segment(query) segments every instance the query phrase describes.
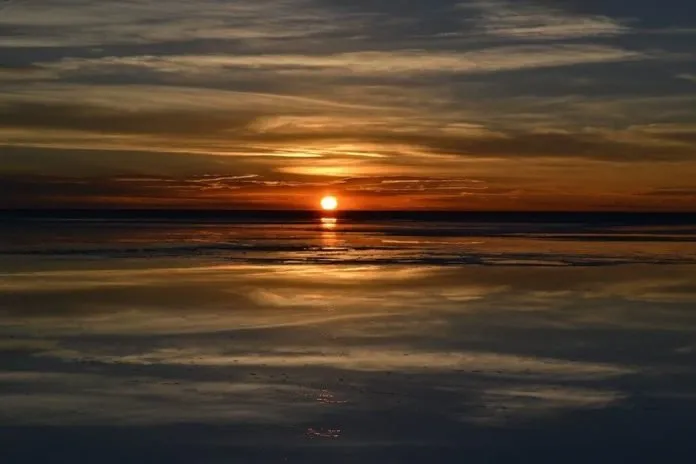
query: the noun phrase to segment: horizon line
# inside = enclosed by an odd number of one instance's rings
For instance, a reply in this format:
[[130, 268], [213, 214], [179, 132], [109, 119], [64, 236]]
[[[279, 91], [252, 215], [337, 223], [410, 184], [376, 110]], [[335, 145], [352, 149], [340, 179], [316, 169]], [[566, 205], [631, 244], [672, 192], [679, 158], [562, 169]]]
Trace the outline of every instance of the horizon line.
[[276, 213], [284, 214], [305, 213], [332, 215], [368, 213], [401, 213], [480, 214], [696, 214], [696, 210], [691, 211], [679, 210], [532, 210], [458, 210], [436, 209], [413, 209], [403, 210], [387, 209], [383, 210], [369, 209], [347, 209], [335, 211], [323, 211], [319, 209], [232, 209], [210, 208], [112, 208], [80, 207], [31, 207], [29, 208], [0, 208], [0, 213], [39, 212], [73, 212], [96, 213], [100, 212], [141, 213], [147, 212], [158, 213], [176, 212], [199, 213]]

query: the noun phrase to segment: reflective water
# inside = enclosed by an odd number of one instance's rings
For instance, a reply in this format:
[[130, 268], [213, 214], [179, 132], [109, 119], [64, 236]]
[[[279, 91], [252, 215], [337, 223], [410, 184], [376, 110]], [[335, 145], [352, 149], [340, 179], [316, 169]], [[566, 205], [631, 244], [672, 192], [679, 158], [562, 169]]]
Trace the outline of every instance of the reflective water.
[[691, 436], [696, 415], [696, 256], [691, 226], [580, 226], [419, 222], [347, 223], [338, 218], [291, 223], [153, 224], [37, 222], [4, 224], [0, 235], [0, 433], [7, 462], [396, 462], [692, 462], [696, 452]]

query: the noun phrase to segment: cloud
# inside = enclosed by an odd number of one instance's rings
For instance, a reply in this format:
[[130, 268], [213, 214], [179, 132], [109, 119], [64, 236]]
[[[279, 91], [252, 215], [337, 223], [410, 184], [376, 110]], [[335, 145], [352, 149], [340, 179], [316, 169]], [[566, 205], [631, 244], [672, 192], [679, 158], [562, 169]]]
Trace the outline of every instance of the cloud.
[[49, 69], [56, 69], [64, 72], [93, 73], [105, 73], [112, 67], [117, 72], [129, 67], [150, 69], [165, 73], [189, 74], [214, 73], [246, 68], [256, 71], [264, 70], [288, 73], [306, 72], [343, 75], [347, 73], [362, 75], [391, 76], [403, 74], [446, 73], [476, 74], [527, 69], [560, 67], [575, 65], [652, 59], [649, 54], [602, 45], [563, 44], [559, 45], [531, 45], [503, 46], [465, 52], [449, 52], [426, 50], [359, 51], [326, 55], [258, 54], [246, 55], [150, 56], [124, 57], [108, 57], [96, 59], [67, 59], [55, 64], [45, 65]]
[[[182, 156], [170, 155], [173, 159], [162, 159], [157, 169], [148, 169], [152, 159], [141, 161], [145, 154], [135, 153], [137, 157], [130, 166], [121, 169], [117, 163], [110, 167], [104, 166], [112, 160], [97, 160], [79, 176], [52, 176], [24, 174], [0, 175], [0, 183], [8, 190], [0, 201], [0, 207], [19, 208], [41, 205], [47, 206], [82, 207], [132, 207], [136, 208], [169, 207], [198, 207], [247, 209], [251, 208], [270, 209], [299, 207], [296, 196], [327, 185], [327, 182], [313, 182], [305, 180], [300, 176], [283, 176], [297, 178], [297, 180], [278, 180], [278, 173], [260, 178], [256, 175], [243, 175], [226, 177], [191, 174], [213, 168], [217, 170], [240, 171], [244, 169], [260, 170], [242, 162], [231, 162], [225, 169], [222, 163], [215, 164], [191, 155], [183, 155], [189, 162], [181, 167]], [[139, 173], [149, 171], [179, 173], [178, 177], [137, 177]], [[132, 172], [130, 177], [114, 177], [113, 172]], [[124, 153], [117, 153], [117, 159], [124, 163]], [[80, 170], [81, 166], [74, 164], [71, 170]], [[72, 156], [59, 161], [73, 161]], [[111, 175], [105, 178], [105, 172]]]
[[55, 72], [45, 68], [45, 67], [33, 65], [19, 66], [9, 66], [0, 64], [0, 82], [8, 82], [17, 81], [19, 82], [28, 80], [47, 79], [51, 79], [57, 77]]
[[668, 142], [675, 145], [680, 145], [692, 147], [696, 146], [696, 124], [676, 123], [664, 123], [662, 124], [655, 124], [634, 126], [629, 129], [629, 132], [643, 137], [648, 140], [661, 141]]
[[643, 31], [648, 34], [661, 35], [673, 35], [677, 36], [686, 35], [691, 35], [696, 34], [696, 28], [692, 27], [667, 27], [659, 29], [651, 29]]
[[170, 136], [190, 136], [195, 134], [224, 132], [231, 136], [253, 125], [258, 116], [253, 114], [245, 114], [239, 111], [233, 114], [225, 111], [206, 111], [205, 114], [196, 112], [171, 110], [167, 111], [131, 111], [81, 104], [57, 103], [58, 104], [24, 102], [11, 105], [0, 105], [0, 127], [21, 128], [77, 130], [81, 131], [138, 134], [166, 134]]
[[641, 194], [652, 196], [677, 197], [683, 197], [683, 196], [696, 198], [696, 188], [690, 187], [666, 187], [664, 188], [659, 188], [651, 190]]
[[9, 106], [22, 102], [42, 104], [49, 106], [61, 103], [113, 107], [123, 111], [155, 111], [163, 109], [199, 110], [232, 109], [253, 109], [258, 112], [272, 114], [281, 112], [315, 114], [320, 111], [350, 111], [361, 110], [374, 112], [387, 109], [378, 105], [345, 102], [327, 98], [323, 95], [297, 95], [285, 92], [232, 90], [190, 86], [130, 84], [132, 85], [102, 84], [53, 83], [45, 85], [12, 86], [7, 88], [7, 92], [0, 104]]
[[249, 158], [241, 157], [222, 157], [217, 155], [192, 153], [177, 149], [145, 150], [129, 150], [124, 148], [98, 149], [80, 148], [74, 145], [62, 148], [49, 144], [49, 146], [24, 146], [0, 145], [0, 158], [2, 165], [3, 182], [16, 187], [24, 185], [32, 178], [44, 182], [51, 178], [58, 182], [73, 183], [86, 178], [129, 178], [133, 176], [149, 176], [157, 178], [192, 178], [214, 172], [218, 175], [241, 175], [256, 174], [263, 175], [271, 172], [271, 167], [257, 164], [252, 169]]
[[502, 0], [477, 0], [458, 4], [459, 9], [465, 13], [476, 12], [479, 16], [475, 18], [466, 18], [465, 23], [472, 23], [489, 35], [510, 39], [553, 40], [570, 39], [619, 35], [627, 32], [628, 28], [620, 22], [607, 16], [571, 13], [560, 8], [555, 8], [524, 0], [506, 1]]
[[10, 13], [0, 16], [0, 27], [11, 28], [12, 33], [6, 35], [4, 44], [16, 47], [75, 47], [122, 44], [145, 44], [175, 42], [200, 39], [259, 40], [301, 38], [333, 31], [340, 28], [341, 23], [329, 10], [320, 8], [304, 0], [259, 0], [252, 3], [244, 2], [221, 2], [213, 0], [203, 0], [194, 4], [183, 0], [169, 1], [166, 8], [159, 3], [149, 0], [136, 0], [129, 2], [113, 3], [89, 0], [71, 0], [58, 3], [42, 0], [34, 0], [15, 5]]
[[436, 153], [451, 154], [462, 156], [502, 158], [529, 157], [582, 158], [621, 162], [647, 160], [680, 161], [693, 159], [693, 146], [677, 147], [661, 147], [649, 146], [628, 140], [618, 141], [606, 136], [612, 134], [551, 133], [527, 133], [465, 138], [440, 135], [423, 135], [385, 134], [382, 141], [393, 138], [403, 143], [423, 147]]
[[681, 74], [679, 74], [676, 76], [679, 80], [680, 79], [696, 83], [696, 74], [692, 74], [685, 73]]
[[[19, 102], [0, 105], [0, 127], [4, 127], [10, 141], [18, 145], [32, 145], [31, 138], [47, 137], [43, 146], [70, 144], [70, 138], [61, 141], [61, 134], [71, 134], [75, 148], [98, 150], [183, 153], [256, 158], [319, 158], [330, 161], [344, 160], [344, 164], [354, 163], [351, 159], [364, 159], [354, 162], [365, 166], [387, 164], [408, 166], [429, 163], [434, 155], [443, 167], [459, 159], [510, 159], [529, 158], [582, 159], [620, 162], [643, 161], [687, 161], [692, 159], [695, 141], [691, 126], [653, 126], [649, 128], [633, 127], [623, 131], [594, 130], [574, 131], [493, 131], [480, 127], [455, 130], [427, 126], [406, 128], [407, 120], [397, 120], [380, 126], [361, 120], [360, 111], [338, 107], [346, 121], [343, 125], [316, 123], [312, 116], [305, 117], [299, 109], [294, 117], [290, 108], [287, 116], [278, 117], [262, 114], [263, 108], [225, 108], [220, 104], [215, 108], [132, 109], [86, 104]], [[302, 169], [319, 173], [332, 166], [317, 162]], [[350, 177], [351, 173], [343, 172], [342, 177]]]

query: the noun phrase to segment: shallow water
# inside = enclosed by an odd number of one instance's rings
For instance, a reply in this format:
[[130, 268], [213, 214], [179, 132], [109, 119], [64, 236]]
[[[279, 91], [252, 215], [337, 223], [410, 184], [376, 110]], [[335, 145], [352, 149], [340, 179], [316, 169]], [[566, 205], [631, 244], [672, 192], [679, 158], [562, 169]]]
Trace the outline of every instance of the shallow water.
[[43, 220], [7, 220], [0, 228], [0, 432], [8, 462], [424, 462], [693, 462], [696, 452], [691, 433], [696, 422], [696, 225], [589, 222], [489, 222], [330, 219], [203, 221]]

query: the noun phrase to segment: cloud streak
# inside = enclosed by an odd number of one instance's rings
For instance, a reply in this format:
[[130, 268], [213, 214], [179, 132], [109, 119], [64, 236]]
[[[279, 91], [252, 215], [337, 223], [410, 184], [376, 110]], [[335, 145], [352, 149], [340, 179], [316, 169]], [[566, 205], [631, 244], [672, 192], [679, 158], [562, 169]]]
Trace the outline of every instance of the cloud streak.
[[478, 16], [474, 19], [467, 18], [465, 22], [472, 22], [487, 34], [508, 39], [552, 40], [569, 39], [577, 39], [619, 35], [627, 32], [628, 28], [620, 22], [607, 16], [600, 15], [575, 14], [570, 12], [533, 2], [520, 1], [477, 0], [470, 2], [461, 3], [457, 6], [467, 17], [472, 11]]
[[260, 0], [254, 3], [242, 2], [222, 2], [207, 0], [194, 5], [187, 1], [174, 0], [164, 9], [161, 4], [147, 0], [137, 0], [119, 4], [89, 0], [72, 0], [59, 3], [42, 1], [22, 2], [0, 18], [0, 26], [24, 29], [24, 34], [9, 35], [7, 44], [18, 47], [64, 47], [179, 42], [183, 40], [227, 39], [256, 40], [301, 38], [329, 32], [338, 28], [339, 23], [329, 10], [319, 8], [304, 0]]
[[354, 52], [329, 55], [263, 55], [231, 56], [222, 55], [176, 56], [107, 57], [95, 60], [85, 59], [70, 59], [47, 67], [66, 72], [109, 72], [110, 68], [121, 70], [129, 68], [142, 68], [164, 73], [193, 74], [221, 72], [242, 68], [274, 71], [284, 73], [313, 73], [341, 75], [345, 73], [361, 75], [390, 76], [396, 73], [401, 74], [455, 73], [470, 74], [568, 66], [586, 64], [628, 61], [651, 59], [650, 55], [608, 46], [566, 44], [562, 45], [537, 45], [500, 47], [470, 52], [438, 52], [425, 50], [377, 51]]

